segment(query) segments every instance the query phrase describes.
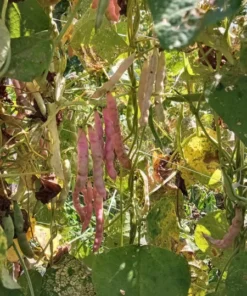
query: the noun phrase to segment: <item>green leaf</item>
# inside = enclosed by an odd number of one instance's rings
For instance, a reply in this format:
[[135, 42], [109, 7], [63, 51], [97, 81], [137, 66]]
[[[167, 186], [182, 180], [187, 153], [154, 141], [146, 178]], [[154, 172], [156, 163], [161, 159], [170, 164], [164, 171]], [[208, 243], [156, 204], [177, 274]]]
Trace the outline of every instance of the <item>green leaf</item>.
[[5, 25], [0, 18], [0, 34], [1, 38], [0, 39], [0, 69], [2, 68], [5, 63], [5, 62], [7, 58], [10, 47], [10, 36], [8, 30]]
[[217, 210], [219, 211], [212, 212], [198, 221], [197, 224], [195, 231], [195, 241], [197, 245], [201, 251], [209, 253], [210, 255], [214, 255], [211, 252], [211, 246], [209, 242], [203, 237], [203, 233], [217, 239], [221, 239], [227, 231], [229, 226], [227, 220], [226, 221], [225, 211]]
[[201, 18], [200, 14], [196, 11], [197, 1], [193, 0], [182, 1], [178, 0], [147, 0], [153, 17], [154, 23], [154, 27], [161, 44], [162, 48], [170, 50], [176, 48], [180, 48], [188, 45], [194, 38], [200, 29], [198, 23]]
[[47, 38], [47, 34], [40, 34], [40, 35], [29, 37], [24, 37], [12, 39], [11, 44], [12, 53], [10, 66], [6, 75], [10, 78], [13, 78], [22, 81], [28, 82], [33, 80], [44, 73], [49, 65], [52, 53], [52, 42]]
[[8, 289], [3, 286], [0, 280], [0, 295], [7, 296], [24, 296], [23, 292], [19, 289]]
[[230, 266], [229, 267], [227, 276], [226, 281], [226, 289], [227, 293], [225, 293], [229, 296], [239, 296], [246, 295], [247, 293], [247, 252], [243, 252], [236, 255], [231, 262]]
[[230, 75], [222, 78], [220, 75], [216, 74], [215, 81], [210, 89], [206, 91], [205, 95], [208, 100], [210, 105], [229, 127], [229, 129], [236, 133], [237, 136], [242, 140], [245, 145], [247, 145], [247, 125], [246, 116], [247, 102], [246, 98], [247, 88], [247, 77], [243, 76], [234, 76]]
[[194, 0], [180, 1], [182, 0], [148, 0], [148, 2], [154, 22], [154, 27], [160, 42], [163, 49], [171, 50], [171, 49], [184, 47], [194, 42], [195, 38], [202, 29], [209, 25], [214, 24], [226, 17], [232, 16], [239, 8], [241, 4], [241, 0], [216, 1], [215, 5], [221, 8], [210, 10], [204, 15], [198, 12], [198, 1]]
[[[20, 37], [29, 36], [39, 32], [44, 31], [49, 29], [51, 24], [49, 16], [45, 12], [36, 0], [25, 0], [18, 3], [13, 3], [8, 6], [6, 18], [7, 25], [10, 32], [11, 38], [16, 38]], [[1, 4], [2, 0], [0, 0]]]
[[196, 244], [202, 252], [205, 252], [205, 255], [209, 255], [212, 257], [212, 261], [213, 265], [220, 269], [225, 267], [226, 264], [231, 256], [232, 252], [232, 248], [228, 249], [223, 252], [210, 244], [202, 235], [205, 234], [210, 236], [216, 239], [222, 239], [227, 232], [229, 227], [226, 217], [225, 211], [218, 210], [210, 213], [206, 216], [200, 219], [197, 223], [194, 236], [195, 236], [195, 240]]
[[7, 269], [3, 267], [1, 270], [1, 282], [4, 287], [8, 289], [15, 290], [15, 289], [19, 289], [21, 288], [13, 279], [10, 275], [8, 270]]
[[[41, 292], [42, 282], [42, 277], [40, 273], [38, 271], [34, 270], [29, 270], [29, 276], [30, 276], [34, 291], [35, 296], [39, 296]], [[18, 282], [21, 286], [25, 295], [28, 296], [32, 295], [30, 293], [30, 292], [26, 276], [25, 274], [22, 274], [20, 278], [19, 277]]]
[[97, 296], [135, 295], [148, 296], [152, 295], [159, 296], [175, 296], [187, 295], [190, 284], [190, 274], [188, 264], [184, 258], [164, 249], [150, 246], [145, 246], [141, 247], [132, 245], [125, 247], [112, 249], [107, 253], [100, 254], [95, 259], [93, 266], [93, 281], [96, 291]]
[[4, 231], [1, 225], [0, 228], [0, 272], [6, 258], [7, 242], [6, 235], [5, 237]]
[[[73, 34], [71, 40], [71, 46], [75, 51], [79, 51], [78, 55], [80, 58], [81, 49], [81, 45], [85, 46], [90, 45], [97, 55], [106, 60], [110, 63], [114, 61], [122, 52], [127, 52], [128, 48], [126, 43], [117, 33], [114, 29], [110, 22], [104, 19], [103, 23], [99, 30], [95, 33], [94, 27], [95, 23], [95, 18], [96, 14], [94, 10], [89, 9], [80, 20], [76, 23]], [[84, 59], [84, 57], [81, 58]]]
[[234, 15], [239, 9], [241, 5], [242, 1], [243, 0], [216, 0], [215, 3], [215, 7], [216, 5], [217, 9], [212, 9], [208, 11], [205, 15], [202, 23], [202, 27], [204, 27], [210, 25], [215, 24], [219, 21], [223, 20], [226, 17], [230, 17]]

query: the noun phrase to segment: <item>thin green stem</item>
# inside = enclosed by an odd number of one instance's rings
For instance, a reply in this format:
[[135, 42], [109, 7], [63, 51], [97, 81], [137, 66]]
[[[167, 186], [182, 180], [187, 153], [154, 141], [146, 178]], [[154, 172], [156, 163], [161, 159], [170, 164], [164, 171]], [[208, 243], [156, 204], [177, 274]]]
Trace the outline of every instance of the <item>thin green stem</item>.
[[120, 231], [120, 247], [124, 246], [123, 245], [123, 230], [124, 226], [123, 219], [123, 203], [122, 186], [122, 179], [123, 177], [122, 172], [122, 168], [120, 168], [120, 193], [119, 191], [120, 195], [120, 222], [121, 226]]
[[16, 242], [13, 242], [13, 246], [14, 250], [16, 253], [19, 259], [21, 265], [24, 271], [24, 273], [26, 277], [27, 281], [31, 296], [35, 296], [33, 287], [32, 283], [28, 270], [22, 257], [15, 243]]
[[5, 25], [5, 23], [6, 12], [8, 4], [8, 0], [4, 0], [3, 2], [1, 14], [1, 19]]
[[66, 23], [63, 27], [56, 40], [55, 41], [55, 46], [58, 46], [67, 30], [73, 21], [74, 18], [76, 14], [80, 7], [82, 0], [78, 0], [78, 1], [74, 7], [73, 11], [71, 11], [68, 18]]

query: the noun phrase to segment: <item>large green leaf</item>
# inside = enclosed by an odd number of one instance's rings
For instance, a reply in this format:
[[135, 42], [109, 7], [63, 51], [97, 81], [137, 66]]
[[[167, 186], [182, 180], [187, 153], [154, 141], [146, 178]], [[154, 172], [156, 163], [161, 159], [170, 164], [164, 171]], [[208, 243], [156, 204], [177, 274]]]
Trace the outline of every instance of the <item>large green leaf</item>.
[[226, 288], [227, 294], [229, 296], [240, 296], [247, 295], [247, 252], [242, 252], [244, 253], [240, 253], [234, 257], [229, 267], [229, 268], [226, 280], [226, 284], [227, 290]]
[[128, 47], [126, 43], [117, 33], [114, 29], [110, 22], [104, 19], [103, 23], [99, 30], [98, 29], [96, 34], [94, 28], [96, 15], [95, 10], [89, 9], [80, 20], [76, 23], [73, 35], [71, 41], [71, 45], [75, 51], [79, 50], [81, 53], [81, 45], [90, 45], [97, 55], [106, 60], [110, 63], [114, 61], [120, 54], [127, 51]]
[[[6, 18], [8, 28], [10, 32], [11, 38], [16, 38], [20, 37], [29, 36], [36, 33], [50, 29], [50, 20], [48, 15], [44, 11], [37, 1], [38, 0], [25, 0], [18, 3], [13, 3], [8, 6]], [[3, 1], [4, 0], [0, 0], [0, 6]]]
[[41, 34], [36, 36], [15, 38], [11, 42], [12, 53], [11, 56], [11, 63], [6, 76], [12, 78], [26, 82], [31, 81], [37, 77], [42, 75], [49, 65], [52, 53], [52, 43], [50, 39], [48, 39], [48, 34]]
[[95, 259], [93, 266], [93, 283], [95, 287], [97, 296], [106, 296], [127, 295], [138, 296], [136, 295], [147, 296], [153, 295], [158, 296], [175, 296], [187, 295], [190, 284], [190, 274], [188, 264], [184, 258], [164, 249], [151, 246], [145, 246], [141, 247], [132, 245], [125, 247], [112, 249], [107, 253], [100, 254]]
[[241, 4], [241, 0], [232, 0], [224, 1], [222, 0], [216, 1], [215, 5], [221, 7], [220, 9], [209, 10], [205, 15], [201, 14], [197, 8], [199, 1], [193, 0], [182, 1], [180, 0], [148, 0], [148, 2], [153, 18], [155, 26], [155, 30], [162, 46], [165, 49], [181, 48], [188, 45], [193, 42], [198, 33], [208, 25], [210, 24], [214, 24], [228, 16], [233, 15], [238, 9]]
[[247, 145], [247, 123], [246, 118], [247, 100], [246, 96], [247, 92], [247, 76], [233, 76], [231, 75], [222, 77], [216, 73], [215, 81], [212, 86], [210, 90], [206, 91], [205, 96], [211, 106], [218, 114], [228, 126], [230, 130], [234, 131], [238, 137], [242, 140], [245, 145]]
[[195, 10], [197, 1], [193, 0], [182, 1], [178, 0], [148, 0], [148, 2], [153, 18], [155, 26], [155, 30], [157, 34], [163, 49], [167, 49], [180, 48], [189, 44], [191, 41], [199, 31], [198, 21], [199, 21], [201, 17]]
[[[42, 277], [40, 273], [38, 271], [34, 270], [29, 270], [29, 276], [30, 276], [34, 291], [35, 296], [39, 296], [41, 292], [42, 282]], [[30, 296], [31, 295], [30, 292], [26, 275], [25, 276], [25, 273], [21, 275], [21, 276], [18, 280], [18, 282], [22, 288], [24, 293], [26, 296]]]

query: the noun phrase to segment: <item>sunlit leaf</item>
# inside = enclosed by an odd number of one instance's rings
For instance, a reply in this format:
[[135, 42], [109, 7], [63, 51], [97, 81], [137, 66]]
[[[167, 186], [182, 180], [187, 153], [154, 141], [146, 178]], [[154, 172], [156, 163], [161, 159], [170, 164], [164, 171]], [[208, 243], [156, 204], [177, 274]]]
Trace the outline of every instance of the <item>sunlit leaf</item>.
[[227, 222], [225, 211], [217, 210], [219, 211], [212, 212], [208, 214], [197, 222], [197, 224], [194, 235], [196, 244], [202, 252], [204, 252], [212, 257], [213, 264], [219, 268], [223, 268], [228, 261], [232, 253], [232, 249], [228, 249], [223, 252], [210, 244], [204, 237], [203, 234], [208, 235], [216, 239], [222, 239], [225, 234], [227, 233], [229, 226]]
[[190, 284], [190, 276], [188, 264], [184, 258], [166, 250], [160, 248], [149, 246], [137, 247], [139, 246], [127, 246], [129, 247], [116, 248], [109, 251], [108, 253], [104, 253], [97, 256], [93, 264], [93, 281], [96, 290], [97, 296], [133, 295], [151, 296], [152, 295], [159, 296], [163, 296], [165, 290], [165, 295], [170, 296], [178, 295], [179, 296], [187, 295]]
[[215, 238], [220, 239], [224, 236], [228, 229], [228, 225], [224, 211], [219, 210], [214, 212], [213, 212], [202, 218], [197, 222], [197, 225], [195, 231], [195, 241], [200, 250], [204, 252], [208, 252], [210, 254], [214, 256], [214, 253], [212, 253], [211, 246], [209, 242], [203, 237], [203, 234], [206, 234]]
[[214, 170], [216, 171], [212, 174], [208, 184], [209, 186], [214, 187], [219, 186], [220, 182], [221, 184], [222, 174], [220, 169], [216, 169], [218, 170]]
[[[27, 0], [23, 1], [18, 1], [18, 3], [13, 3], [8, 6], [7, 15], [6, 14], [7, 24], [12, 38], [16, 38], [20, 37], [29, 36], [42, 31], [48, 30], [50, 27], [50, 21], [49, 17], [42, 8], [36, 0]], [[0, 0], [0, 8], [3, 1], [4, 0]]]
[[120, 54], [127, 51], [128, 47], [123, 38], [119, 36], [110, 23], [110, 22], [105, 19], [100, 29], [95, 33], [94, 29], [95, 21], [95, 11], [91, 9], [75, 24], [74, 31], [71, 42], [71, 46], [77, 51], [81, 52], [81, 45], [90, 45], [97, 55], [106, 60], [110, 63], [114, 61]]
[[243, 142], [247, 146], [247, 128], [246, 113], [245, 111], [247, 107], [246, 93], [247, 91], [247, 77], [243, 76], [234, 76], [230, 75], [222, 77], [219, 75], [215, 75], [215, 81], [210, 89], [206, 91], [206, 96], [211, 106], [218, 114], [228, 126], [230, 130], [234, 131]]
[[6, 75], [11, 78], [17, 79], [25, 82], [31, 81], [37, 77], [42, 75], [49, 65], [49, 61], [52, 53], [52, 42], [47, 38], [48, 36], [44, 34], [34, 36], [30, 37], [24, 37], [16, 38], [11, 40], [11, 61], [10, 66]]
[[202, 29], [204, 29], [206, 25], [214, 24], [228, 16], [233, 15], [239, 8], [241, 4], [241, 0], [216, 1], [216, 6], [219, 5], [223, 9], [214, 9], [210, 10], [204, 15], [198, 8], [199, 1], [193, 0], [182, 1], [178, 0], [147, 0], [154, 20], [154, 27], [160, 42], [163, 49], [168, 49], [181, 48], [193, 43], [196, 37]]

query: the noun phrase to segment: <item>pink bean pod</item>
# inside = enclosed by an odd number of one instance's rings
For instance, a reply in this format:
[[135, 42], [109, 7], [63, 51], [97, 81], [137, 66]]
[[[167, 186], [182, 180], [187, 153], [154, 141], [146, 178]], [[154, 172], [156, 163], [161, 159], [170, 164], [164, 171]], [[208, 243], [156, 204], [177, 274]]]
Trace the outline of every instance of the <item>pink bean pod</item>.
[[205, 234], [203, 234], [203, 237], [216, 247], [221, 249], [225, 249], [231, 247], [234, 242], [235, 239], [239, 234], [240, 233], [243, 222], [243, 218], [242, 209], [238, 207], [236, 207], [235, 210], [235, 216], [232, 220], [232, 225], [230, 226], [228, 231], [223, 238], [224, 239], [218, 240], [220, 239], [215, 239]]
[[103, 114], [105, 125], [106, 142], [105, 145], [105, 160], [106, 170], [109, 176], [114, 180], [116, 180], [117, 174], [117, 173], [114, 166], [115, 153], [114, 155], [113, 136], [114, 132], [113, 123], [111, 119], [109, 109], [105, 108], [104, 110], [103, 108]]
[[87, 190], [85, 190], [83, 191], [84, 195], [84, 200], [86, 209], [86, 213], [85, 218], [82, 229], [85, 231], [89, 225], [92, 217], [93, 209], [93, 190], [92, 185], [90, 181], [88, 181], [87, 186]]
[[118, 159], [120, 163], [124, 168], [129, 169], [131, 168], [131, 161], [126, 154], [122, 138], [119, 120], [119, 116], [117, 108], [116, 100], [115, 99], [109, 91], [106, 96], [107, 102], [107, 109], [109, 109], [109, 115], [113, 123], [113, 127], [114, 131], [113, 140], [114, 149], [116, 153]]
[[96, 227], [95, 238], [93, 248], [93, 252], [97, 252], [100, 247], [103, 239], [104, 225], [103, 206], [103, 199], [98, 193], [95, 189], [94, 192], [94, 209], [96, 217]]
[[79, 129], [78, 134], [77, 151], [78, 157], [78, 161], [77, 174], [75, 187], [72, 196], [74, 208], [75, 208], [77, 212], [80, 217], [81, 222], [83, 223], [85, 218], [85, 208], [81, 206], [79, 196], [80, 191], [85, 187], [87, 179], [88, 173], [88, 143], [87, 139], [86, 134], [82, 129]]
[[92, 5], [91, 4], [92, 9], [97, 9], [99, 2], [99, 0], [93, 0]]
[[96, 131], [92, 126], [88, 127], [88, 131], [91, 148], [93, 163], [93, 172], [94, 186], [100, 195], [105, 199], [106, 197], [106, 191], [104, 182], [103, 177], [103, 153], [99, 139]]
[[118, 5], [117, 0], [109, 0], [109, 2], [107, 10], [107, 16], [109, 20], [116, 22], [118, 22], [120, 17], [120, 7]]
[[94, 113], [94, 118], [95, 128], [98, 135], [99, 140], [102, 148], [103, 153], [104, 151], [104, 137], [103, 139], [104, 134], [102, 122], [98, 112], [96, 110]]

